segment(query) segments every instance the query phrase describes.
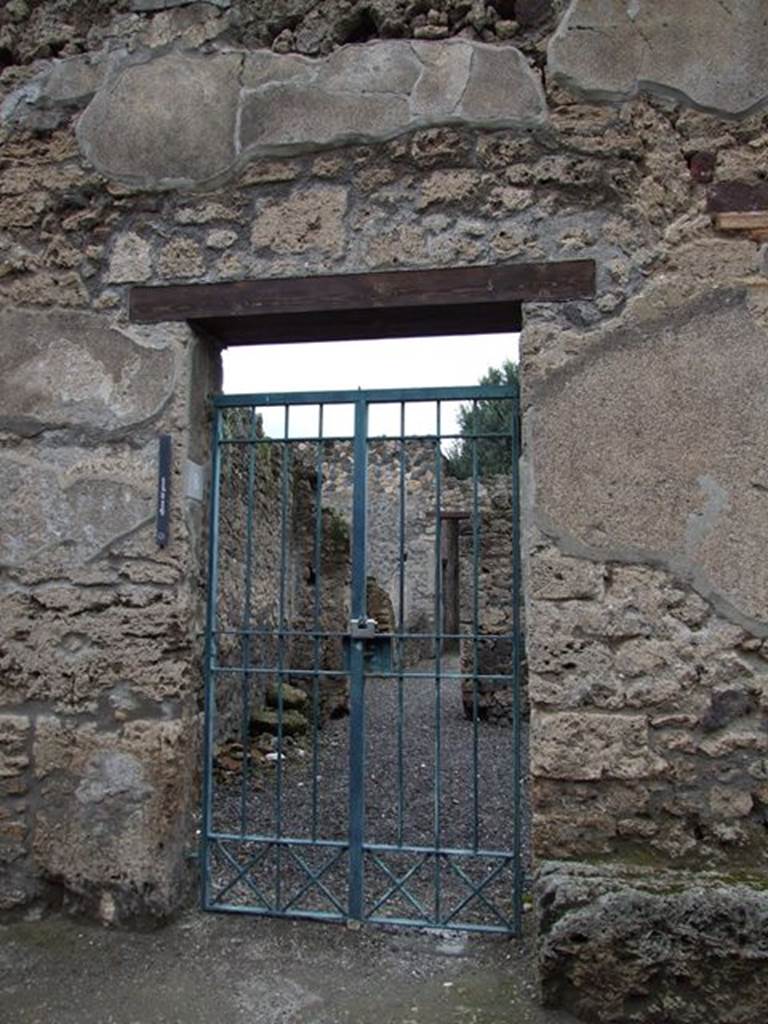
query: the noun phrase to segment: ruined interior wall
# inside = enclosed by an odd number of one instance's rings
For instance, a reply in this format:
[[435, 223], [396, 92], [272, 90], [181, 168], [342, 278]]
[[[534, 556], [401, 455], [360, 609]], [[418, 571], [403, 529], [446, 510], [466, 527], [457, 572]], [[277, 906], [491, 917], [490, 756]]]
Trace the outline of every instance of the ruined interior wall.
[[[249, 708], [244, 703], [241, 669], [247, 666], [263, 666], [275, 662], [275, 642], [272, 636], [252, 640], [243, 632], [255, 626], [274, 631], [279, 620], [279, 582], [281, 561], [281, 523], [283, 508], [280, 500], [282, 471], [280, 448], [276, 445], [247, 444], [247, 439], [257, 436], [257, 429], [249, 408], [223, 409], [221, 416], [219, 455], [219, 504], [217, 550], [217, 592], [215, 596], [216, 664], [234, 671], [218, 673], [215, 682], [215, 750], [224, 741], [240, 738], [243, 728], [248, 729]], [[250, 699], [257, 710], [260, 706], [265, 684], [264, 678], [250, 676], [249, 681]], [[292, 473], [287, 488], [289, 502], [294, 489]], [[291, 515], [289, 507], [285, 512], [290, 524]], [[286, 563], [290, 545], [286, 539]], [[285, 590], [293, 598], [292, 587]]]
[[[441, 456], [439, 490], [441, 512], [465, 512], [470, 518], [461, 521], [459, 532], [459, 610], [460, 632], [497, 633], [512, 632], [512, 562], [513, 540], [511, 475], [491, 474], [478, 478], [475, 496], [472, 480], [462, 480], [450, 475], [447, 459]], [[408, 641], [403, 652], [409, 665], [434, 655], [433, 636], [444, 627], [436, 621], [436, 512], [438, 489], [434, 442], [407, 442], [404, 463], [404, 601], [403, 616], [405, 632], [429, 634], [423, 641]], [[397, 620], [399, 614], [401, 477], [399, 441], [374, 440], [369, 444], [367, 508], [367, 570], [387, 592]], [[328, 462], [323, 492], [324, 502], [343, 513], [351, 508], [353, 468], [351, 446], [338, 447], [337, 457]], [[477, 549], [475, 553], [472, 515], [476, 501], [478, 514]], [[469, 672], [473, 663], [471, 642], [466, 643], [465, 667]], [[477, 623], [474, 606], [474, 564], [477, 560]], [[479, 670], [491, 672], [489, 657], [481, 656]], [[509, 649], [504, 667], [499, 672], [508, 671]]]
[[[407, 442], [404, 457], [405, 491], [404, 497], [405, 529], [403, 541], [404, 606], [402, 610], [405, 631], [415, 633], [433, 632], [435, 563], [435, 463], [434, 446], [429, 443]], [[367, 571], [388, 594], [397, 621], [399, 615], [401, 475], [399, 441], [376, 440], [369, 444], [367, 486]], [[343, 515], [351, 509], [353, 486], [352, 444], [338, 445], [334, 459], [328, 461], [324, 486], [325, 501]], [[429, 656], [429, 650], [414, 642], [408, 645], [407, 659], [412, 662], [422, 655]]]
[[[685, 0], [665, 22], [658, 4], [574, 0], [551, 36], [516, 51], [514, 35], [500, 45], [472, 40], [388, 42], [386, 52], [348, 46], [320, 66], [280, 53], [246, 53], [223, 3], [141, 15], [127, 55], [117, 20], [100, 57], [15, 66], [4, 74], [0, 216], [2, 324], [2, 588], [3, 818], [6, 906], [24, 903], [43, 879], [58, 880], [71, 892], [138, 893], [137, 900], [170, 907], [178, 863], [197, 693], [198, 529], [176, 502], [173, 547], [157, 552], [151, 524], [154, 436], [160, 428], [175, 432], [177, 480], [200, 412], [189, 405], [194, 340], [180, 327], [139, 330], [126, 322], [128, 285], [585, 256], [598, 263], [595, 300], [526, 308], [523, 340], [528, 643], [533, 711], [534, 836], [539, 858], [650, 859], [653, 865], [765, 874], [766, 680], [768, 627], [764, 455], [768, 438], [764, 248], [745, 235], [717, 232], [705, 211], [707, 179], [761, 181], [767, 146], [764, 18], [757, 3], [731, 10], [710, 0]], [[556, 997], [600, 1018], [603, 989], [578, 982], [591, 948], [567, 932], [580, 897], [561, 882], [560, 936], [543, 945], [543, 968], [571, 978]], [[642, 983], [621, 977], [615, 995], [643, 1020]], [[323, 100], [303, 121], [297, 114], [309, 90]]]
[[[216, 551], [217, 583], [214, 608], [215, 651], [213, 761], [225, 746], [229, 756], [237, 745], [250, 744], [251, 722], [264, 708], [266, 693], [276, 686], [279, 666], [308, 673], [284, 679], [290, 685], [311, 688], [311, 669], [344, 670], [341, 639], [323, 636], [315, 647], [310, 631], [338, 632], [348, 619], [350, 560], [348, 521], [321, 503], [319, 539], [317, 535], [317, 473], [312, 449], [303, 443], [282, 444], [265, 437], [255, 411], [246, 406], [221, 410], [218, 476], [219, 486]], [[320, 688], [319, 712], [323, 717], [347, 707], [346, 679], [325, 677]]]

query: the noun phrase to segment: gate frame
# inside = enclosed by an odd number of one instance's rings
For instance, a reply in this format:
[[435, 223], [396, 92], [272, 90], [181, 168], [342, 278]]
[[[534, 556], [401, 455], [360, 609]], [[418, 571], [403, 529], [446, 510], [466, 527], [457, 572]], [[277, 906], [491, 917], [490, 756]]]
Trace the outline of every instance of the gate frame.
[[[473, 385], [453, 387], [354, 390], [221, 395], [213, 397], [212, 470], [205, 638], [205, 702], [203, 819], [200, 837], [201, 906], [205, 910], [328, 920], [521, 935], [523, 877], [522, 864], [522, 771], [520, 679], [522, 639], [522, 603], [519, 462], [521, 451], [519, 383], [505, 385]], [[284, 910], [210, 903], [209, 897], [214, 733], [215, 720], [213, 694], [218, 578], [218, 531], [220, 504], [220, 426], [223, 409], [340, 405], [354, 405], [352, 524], [352, 575], [350, 595], [350, 619], [361, 620], [368, 614], [366, 593], [368, 446], [373, 439], [368, 434], [368, 408], [376, 404], [425, 402], [466, 401], [496, 399], [513, 403], [509, 437], [511, 447], [512, 661], [508, 675], [513, 680], [512, 763], [512, 850], [450, 849], [369, 843], [365, 842], [365, 684], [364, 641], [351, 639], [349, 669], [350, 702], [348, 772], [348, 827], [346, 843], [319, 839], [309, 845], [339, 847], [348, 851], [347, 913], [338, 915], [306, 910], [287, 914]], [[365, 912], [364, 860], [367, 853], [412, 853], [435, 857], [436, 920], [380, 917]], [[489, 857], [501, 862], [484, 881], [476, 883], [454, 866], [471, 892], [446, 920], [440, 921], [440, 864], [444, 857]], [[513, 875], [511, 921], [491, 906], [506, 926], [450, 922], [454, 915], [478, 896], [487, 904], [481, 890], [511, 862]], [[277, 836], [242, 841], [306, 844], [304, 840], [282, 836], [278, 829]], [[441, 434], [439, 414], [434, 439], [439, 449]], [[435, 621], [435, 640], [440, 643], [442, 624]], [[441, 678], [439, 654], [435, 678], [438, 689]], [[275, 443], [291, 443], [287, 437], [274, 439]], [[438, 538], [440, 509], [436, 507]]]

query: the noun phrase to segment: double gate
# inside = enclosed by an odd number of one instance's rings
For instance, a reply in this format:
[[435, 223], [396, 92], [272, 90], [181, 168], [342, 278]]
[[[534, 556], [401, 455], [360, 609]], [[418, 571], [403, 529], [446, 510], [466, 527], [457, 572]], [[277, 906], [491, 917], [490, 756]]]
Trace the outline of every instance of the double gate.
[[514, 386], [220, 396], [215, 399], [205, 666], [206, 683], [204, 793], [201, 864], [205, 910], [510, 933], [520, 931], [523, 847], [521, 660], [517, 390]]

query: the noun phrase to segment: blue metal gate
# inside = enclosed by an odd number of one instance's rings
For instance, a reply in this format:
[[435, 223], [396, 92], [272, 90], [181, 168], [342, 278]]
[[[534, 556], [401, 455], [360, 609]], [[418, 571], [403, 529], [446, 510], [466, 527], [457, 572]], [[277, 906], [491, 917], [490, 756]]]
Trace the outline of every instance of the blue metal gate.
[[516, 385], [456, 388], [220, 396], [215, 399], [205, 664], [205, 754], [201, 865], [203, 908], [211, 910], [517, 934], [521, 922], [523, 812], [518, 454], [520, 412]]

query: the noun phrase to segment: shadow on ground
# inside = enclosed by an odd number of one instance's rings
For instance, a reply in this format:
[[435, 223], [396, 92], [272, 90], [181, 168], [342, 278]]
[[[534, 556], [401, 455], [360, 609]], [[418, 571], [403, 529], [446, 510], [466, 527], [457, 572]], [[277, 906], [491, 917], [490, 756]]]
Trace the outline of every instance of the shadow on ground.
[[190, 913], [168, 927], [151, 933], [124, 932], [59, 918], [0, 926], [0, 1023], [5, 1024], [221, 1024], [467, 1024], [570, 1024], [574, 1017], [538, 1008], [529, 950], [523, 942], [458, 935], [366, 929], [355, 931], [336, 925]]

